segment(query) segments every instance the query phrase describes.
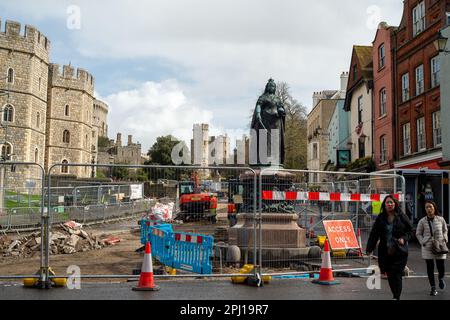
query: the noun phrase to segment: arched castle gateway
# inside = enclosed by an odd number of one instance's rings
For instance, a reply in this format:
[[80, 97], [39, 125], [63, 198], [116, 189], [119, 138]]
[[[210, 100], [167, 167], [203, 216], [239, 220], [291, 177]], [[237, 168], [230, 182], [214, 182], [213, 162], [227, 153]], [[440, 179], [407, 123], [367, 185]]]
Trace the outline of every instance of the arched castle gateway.
[[[97, 162], [97, 140], [101, 128], [103, 134], [107, 131], [106, 119], [108, 108], [106, 104], [94, 98], [94, 77], [86, 71], [68, 66], [60, 66], [49, 63], [50, 41], [34, 27], [27, 25], [23, 28], [19, 22], [7, 21], [4, 25], [0, 19], [0, 93], [0, 109], [1, 113], [0, 144], [2, 156], [14, 162], [35, 162], [47, 169], [55, 163], [88, 163]], [[6, 179], [3, 183], [6, 188], [24, 188], [35, 185], [34, 192], [39, 189], [41, 181], [40, 173], [36, 168], [19, 166], [13, 167], [8, 166], [3, 174]], [[83, 169], [66, 167], [52, 173], [57, 174], [73, 174], [83, 178], [91, 176], [91, 169]], [[94, 112], [100, 105], [102, 110]], [[102, 130], [102, 122], [106, 123]], [[9, 92], [9, 96], [4, 92]]]

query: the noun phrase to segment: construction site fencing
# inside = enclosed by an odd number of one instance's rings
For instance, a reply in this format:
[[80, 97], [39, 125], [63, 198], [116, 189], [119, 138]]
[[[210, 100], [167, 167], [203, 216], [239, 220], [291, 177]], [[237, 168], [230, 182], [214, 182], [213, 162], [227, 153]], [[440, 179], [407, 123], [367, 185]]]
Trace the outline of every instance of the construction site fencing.
[[[386, 195], [393, 194], [404, 207], [405, 186], [403, 177], [390, 174], [377, 174], [265, 169], [257, 172], [251, 168], [229, 167], [155, 166], [98, 165], [86, 164], [60, 164], [52, 166], [46, 175], [44, 169], [36, 164], [9, 163], [0, 165], [1, 173], [0, 187], [1, 197], [0, 232], [41, 230], [40, 239], [40, 266], [29, 265], [25, 273], [31, 274], [41, 269], [43, 279], [51, 278], [50, 269], [63, 276], [70, 265], [78, 265], [85, 277], [112, 278], [126, 277], [140, 269], [142, 262], [142, 221], [147, 218], [152, 228], [157, 224], [169, 224], [182, 239], [197, 237], [211, 240], [212, 251], [199, 250], [189, 241], [169, 244], [171, 263], [155, 261], [156, 276], [166, 277], [166, 265], [177, 268], [174, 258], [184, 254], [185, 259], [179, 260], [177, 277], [193, 276], [200, 270], [203, 276], [215, 277], [236, 275], [246, 263], [256, 266], [253, 272], [276, 274], [319, 271], [322, 247], [326, 236], [324, 221], [351, 220], [354, 231], [360, 240], [361, 248], [332, 251], [334, 267], [338, 269], [354, 269], [368, 266], [370, 260], [363, 255], [369, 232], [379, 212], [381, 203]], [[89, 237], [73, 231], [65, 239], [61, 234], [61, 225], [71, 221], [82, 224], [84, 232], [89, 233]], [[69, 183], [65, 174], [78, 176]], [[89, 176], [83, 177], [85, 172], [90, 172]], [[116, 245], [114, 250], [106, 247]]]
[[[50, 266], [58, 274], [64, 274], [68, 266], [72, 264], [79, 266], [83, 275], [120, 277], [138, 273], [142, 263], [142, 253], [143, 245], [141, 241], [142, 221], [146, 219], [157, 224], [170, 224], [173, 229], [173, 241], [167, 242], [161, 247], [155, 243], [155, 249], [165, 248], [170, 255], [161, 254], [161, 250], [155, 252], [160, 259], [155, 259], [155, 275], [164, 276], [167, 272], [166, 266], [177, 269], [177, 276], [194, 276], [198, 273], [212, 277], [238, 274], [244, 263], [255, 264], [256, 241], [257, 179], [255, 171], [251, 168], [232, 167], [156, 166], [70, 164], [56, 164], [49, 169], [46, 190], [46, 195], [50, 213], [49, 234], [60, 232], [60, 225], [70, 220], [84, 225], [82, 229], [103, 247], [102, 252], [92, 252], [84, 239], [75, 239], [75, 243], [71, 243], [76, 251], [85, 251], [82, 259], [76, 260], [69, 259], [67, 255], [53, 254], [58, 240], [45, 244], [48, 249], [44, 267]], [[95, 171], [96, 176], [101, 177], [101, 184], [96, 178], [80, 177], [81, 183], [75, 182], [73, 187], [58, 181], [65, 178], [61, 171], [73, 176], [85, 172], [87, 167]], [[189, 239], [201, 239], [205, 246], [197, 246]], [[107, 248], [112, 241], [116, 247], [115, 251]], [[189, 241], [176, 240], [178, 236]], [[235, 208], [230, 214], [230, 206]], [[68, 252], [74, 251], [67, 247]]]
[[0, 162], [0, 255], [2, 258], [0, 265], [0, 277], [19, 277], [25, 274], [35, 274], [40, 268], [41, 263], [39, 259], [31, 259], [34, 257], [43, 257], [43, 248], [33, 239], [25, 237], [28, 232], [42, 229], [44, 216], [43, 188], [45, 180], [45, 171], [41, 165], [33, 163], [11, 162]]
[[370, 258], [364, 255], [366, 242], [372, 226], [380, 211], [382, 202], [387, 195], [392, 194], [399, 200], [404, 209], [405, 182], [403, 176], [383, 174], [311, 171], [274, 169], [269, 168], [262, 171], [259, 177], [259, 186], [261, 193], [259, 200], [259, 214], [261, 223], [258, 227], [258, 263], [262, 269], [262, 273], [284, 273], [314, 271], [319, 270], [321, 265], [321, 254], [327, 235], [324, 222], [331, 221], [350, 220], [352, 224], [354, 233], [359, 243], [357, 248], [346, 249], [332, 248], [331, 256], [333, 260], [334, 269], [356, 269], [368, 267], [370, 263]]

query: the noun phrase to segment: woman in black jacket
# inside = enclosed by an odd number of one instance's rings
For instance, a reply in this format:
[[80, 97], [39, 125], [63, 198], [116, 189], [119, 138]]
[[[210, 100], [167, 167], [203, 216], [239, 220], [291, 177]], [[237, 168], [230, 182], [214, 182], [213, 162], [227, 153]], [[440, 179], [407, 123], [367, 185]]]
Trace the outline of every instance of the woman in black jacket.
[[386, 272], [388, 277], [389, 284], [395, 300], [400, 300], [402, 289], [402, 276], [407, 263], [408, 255], [408, 242], [412, 237], [413, 228], [411, 223], [407, 216], [403, 213], [398, 202], [393, 195], [388, 195], [383, 202], [380, 215], [377, 218], [373, 226], [368, 240], [366, 252], [369, 256], [373, 252], [379, 239], [378, 252], [378, 261], [380, 269], [382, 273]]

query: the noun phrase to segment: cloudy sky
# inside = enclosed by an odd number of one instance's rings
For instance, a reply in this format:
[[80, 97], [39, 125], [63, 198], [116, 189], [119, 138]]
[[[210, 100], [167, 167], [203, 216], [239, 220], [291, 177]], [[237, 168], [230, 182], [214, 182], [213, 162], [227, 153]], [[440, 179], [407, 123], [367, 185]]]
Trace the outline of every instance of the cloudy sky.
[[348, 71], [353, 44], [370, 45], [374, 38], [378, 22], [385, 21], [392, 25], [399, 25], [403, 6], [403, 0], [321, 0], [315, 1], [293, 0], [107, 0], [16, 0], [0, 2], [0, 16], [4, 31], [4, 20], [8, 19], [35, 26], [51, 39], [51, 62], [85, 68], [94, 75], [96, 95], [110, 104], [109, 123], [109, 135], [112, 139], [117, 132], [134, 135], [135, 139], [143, 144], [143, 152], [154, 143], [156, 136], [171, 134], [183, 139], [192, 137], [192, 123], [209, 122], [213, 134], [227, 133], [234, 138], [246, 132], [249, 125], [249, 114], [269, 78], [289, 83], [294, 97], [310, 110], [313, 92], [339, 88], [339, 77], [342, 71]]

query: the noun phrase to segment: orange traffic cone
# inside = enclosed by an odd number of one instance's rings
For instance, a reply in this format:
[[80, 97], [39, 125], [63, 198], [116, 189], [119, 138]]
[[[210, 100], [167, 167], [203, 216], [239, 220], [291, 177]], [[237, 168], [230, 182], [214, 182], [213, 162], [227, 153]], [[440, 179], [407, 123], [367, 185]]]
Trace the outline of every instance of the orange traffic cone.
[[132, 290], [137, 291], [156, 291], [160, 290], [160, 287], [155, 285], [154, 281], [151, 250], [151, 246], [149, 241], [147, 241], [145, 248], [144, 260], [142, 266], [139, 282], [138, 286], [133, 288]]
[[323, 285], [334, 285], [339, 284], [339, 282], [334, 280], [331, 262], [330, 251], [329, 243], [327, 239], [325, 242], [324, 248], [324, 252], [322, 254], [322, 265], [321, 267], [319, 279], [311, 281], [314, 282], [312, 283]]

